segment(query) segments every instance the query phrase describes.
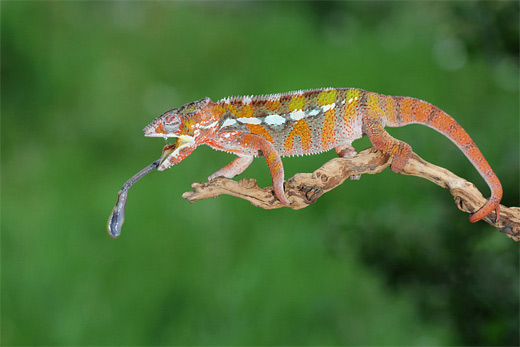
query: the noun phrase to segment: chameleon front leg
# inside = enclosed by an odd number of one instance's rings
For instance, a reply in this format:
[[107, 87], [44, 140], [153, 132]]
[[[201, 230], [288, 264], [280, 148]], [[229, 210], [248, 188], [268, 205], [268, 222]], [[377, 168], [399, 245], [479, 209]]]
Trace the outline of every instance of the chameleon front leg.
[[[350, 158], [356, 155], [358, 153], [357, 152], [353, 146], [349, 143], [342, 143], [344, 144], [339, 144], [334, 147], [334, 149], [340, 158]], [[349, 176], [350, 180], [359, 180], [361, 176], [362, 175], [351, 175], [353, 176]]]
[[251, 154], [250, 156], [239, 156], [230, 163], [214, 173], [208, 177], [208, 180], [211, 180], [217, 177], [222, 176], [228, 178], [232, 178], [242, 173], [252, 162], [254, 158]]
[[264, 137], [248, 133], [236, 132], [222, 132], [215, 142], [209, 145], [218, 149], [236, 153], [240, 156], [223, 168], [211, 175], [209, 179], [222, 175], [229, 178], [244, 171], [251, 162], [254, 156], [263, 155], [265, 159], [271, 174], [273, 187], [275, 195], [282, 204], [289, 205], [290, 203], [284, 193], [284, 168], [280, 156], [271, 142], [267, 141]]
[[402, 171], [412, 154], [412, 150], [410, 145], [391, 136], [384, 128], [376, 115], [370, 116], [370, 115], [363, 118], [363, 132], [367, 134], [374, 147], [391, 155], [393, 158], [391, 166], [391, 170], [397, 173]]

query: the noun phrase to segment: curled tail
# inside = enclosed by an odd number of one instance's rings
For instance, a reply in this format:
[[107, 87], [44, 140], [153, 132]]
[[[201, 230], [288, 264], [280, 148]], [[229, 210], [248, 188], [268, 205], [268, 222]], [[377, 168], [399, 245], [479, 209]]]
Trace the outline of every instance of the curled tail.
[[434, 129], [449, 138], [462, 151], [484, 179], [490, 188], [491, 192], [491, 197], [483, 207], [475, 213], [470, 216], [470, 222], [477, 222], [486, 216], [494, 210], [496, 211], [496, 220], [500, 219], [499, 208], [503, 192], [501, 184], [498, 178], [476, 145], [467, 133], [453, 118], [437, 107], [419, 99], [404, 97], [393, 97], [394, 107], [395, 112], [389, 115], [387, 125], [391, 127], [397, 127], [415, 123], [422, 124]]

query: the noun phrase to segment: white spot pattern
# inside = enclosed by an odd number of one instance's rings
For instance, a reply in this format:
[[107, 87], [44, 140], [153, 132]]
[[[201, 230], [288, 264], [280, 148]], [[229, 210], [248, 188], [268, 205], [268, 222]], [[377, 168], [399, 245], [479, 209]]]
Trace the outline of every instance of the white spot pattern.
[[290, 118], [293, 120], [297, 121], [304, 118], [305, 116], [305, 112], [302, 110], [297, 110], [290, 113]]
[[271, 126], [282, 125], [286, 122], [285, 118], [277, 114], [273, 114], [265, 117], [264, 122], [265, 120], [265, 123]]
[[234, 119], [229, 118], [227, 119], [226, 119], [222, 125], [222, 127], [226, 127], [231, 126], [235, 124], [236, 124], [236, 120]]
[[237, 118], [238, 121], [244, 124], [260, 124], [262, 123], [261, 119], [254, 117], [245, 117], [241, 118]]
[[333, 104], [330, 104], [322, 106], [322, 110], [325, 112], [326, 112], [331, 109], [335, 107], [335, 103], [331, 103]]

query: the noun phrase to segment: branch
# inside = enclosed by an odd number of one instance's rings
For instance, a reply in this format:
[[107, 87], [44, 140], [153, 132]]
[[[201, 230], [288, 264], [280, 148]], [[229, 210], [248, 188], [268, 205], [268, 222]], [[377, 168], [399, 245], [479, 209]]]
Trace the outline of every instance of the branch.
[[[351, 158], [336, 158], [329, 161], [320, 168], [312, 173], [298, 173], [285, 182], [285, 192], [291, 203], [288, 207], [295, 209], [301, 209], [315, 202], [322, 195], [340, 185], [347, 179], [352, 176], [364, 174], [375, 174], [381, 172], [391, 164], [391, 157], [383, 152], [371, 148], [363, 151]], [[411, 175], [424, 178], [444, 188], [448, 189], [454, 198], [456, 206], [461, 210], [468, 213], [473, 213], [480, 209], [487, 201], [473, 184], [457, 176], [445, 169], [427, 162], [414, 153], [400, 174]], [[222, 177], [218, 177], [206, 183], [192, 183], [193, 191], [184, 193], [182, 197], [192, 202], [226, 194], [250, 201], [254, 205], [266, 209], [272, 209], [285, 207], [274, 195], [272, 187], [259, 188], [255, 179], [243, 179], [236, 181]], [[515, 241], [520, 242], [520, 208], [500, 205], [500, 220], [495, 223], [495, 212], [482, 219]]]

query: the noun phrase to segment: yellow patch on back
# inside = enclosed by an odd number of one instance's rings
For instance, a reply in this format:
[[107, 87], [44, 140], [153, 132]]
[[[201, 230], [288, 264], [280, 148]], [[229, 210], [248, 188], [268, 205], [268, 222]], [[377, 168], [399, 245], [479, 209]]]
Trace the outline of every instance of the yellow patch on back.
[[359, 101], [360, 95], [360, 91], [356, 89], [349, 89], [347, 92], [345, 109], [344, 116], [345, 123], [349, 124], [350, 119], [355, 116], [356, 107], [357, 107]]
[[305, 104], [305, 97], [302, 95], [294, 95], [289, 102], [289, 111], [291, 112], [295, 110], [301, 110], [304, 108]]
[[225, 104], [225, 107], [237, 118], [241, 116], [239, 111], [238, 110], [234, 105], [230, 104]]
[[329, 105], [335, 102], [335, 100], [337, 92], [335, 89], [330, 89], [332, 90], [327, 90], [320, 92], [320, 94], [318, 96], [318, 103], [322, 106]]
[[219, 115], [222, 115], [225, 111], [226, 110], [224, 106], [221, 104], [215, 104], [213, 108], [213, 112]]
[[368, 110], [375, 112], [378, 116], [384, 116], [385, 112], [381, 109], [381, 106], [379, 102], [379, 94], [375, 93], [369, 93], [368, 98], [367, 106]]
[[270, 101], [269, 99], [267, 102], [266, 100], [265, 106], [267, 110], [275, 112], [279, 112], [278, 111], [280, 107], [280, 100]]
[[240, 117], [246, 118], [250, 118], [254, 116], [254, 110], [252, 105], [248, 104], [244, 105], [242, 105], [241, 114], [240, 112]]

